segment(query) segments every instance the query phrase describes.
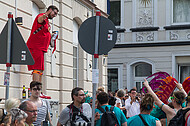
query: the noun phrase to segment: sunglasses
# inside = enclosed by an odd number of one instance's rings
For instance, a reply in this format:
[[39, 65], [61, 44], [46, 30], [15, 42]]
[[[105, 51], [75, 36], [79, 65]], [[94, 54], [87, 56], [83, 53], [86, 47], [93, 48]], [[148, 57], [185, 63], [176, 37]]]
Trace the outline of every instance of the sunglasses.
[[78, 96], [85, 96], [85, 94], [78, 94]]
[[40, 110], [24, 110], [31, 113], [39, 112], [38, 111]]
[[3, 114], [2, 119], [0, 122], [0, 124], [3, 123], [5, 116], [6, 118], [7, 112], [5, 109], [1, 109], [3, 110]]
[[31, 90], [38, 91], [36, 90], [40, 91], [42, 89], [40, 88], [34, 88]]

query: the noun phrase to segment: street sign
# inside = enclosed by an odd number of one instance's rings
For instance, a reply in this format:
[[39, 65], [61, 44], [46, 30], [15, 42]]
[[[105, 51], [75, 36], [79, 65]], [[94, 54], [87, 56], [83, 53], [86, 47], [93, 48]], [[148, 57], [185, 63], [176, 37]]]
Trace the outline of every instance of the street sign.
[[[18, 64], [29, 65], [33, 65], [34, 63], [34, 61], [26, 44], [16, 24], [12, 18], [12, 22], [11, 41], [11, 51], [10, 64]], [[0, 64], [6, 64], [7, 62], [7, 48], [8, 30], [8, 22], [7, 22], [0, 35]]]
[[[98, 46], [98, 53], [99, 55], [106, 54], [113, 48], [116, 42], [117, 38], [117, 31], [115, 27], [115, 26], [112, 21], [102, 16], [100, 16], [99, 23], [99, 35]], [[96, 21], [96, 16], [93, 16], [84, 21], [80, 27], [78, 34], [78, 39], [80, 44], [83, 49], [84, 50], [88, 53], [93, 55], [94, 53], [95, 55], [95, 39]]]

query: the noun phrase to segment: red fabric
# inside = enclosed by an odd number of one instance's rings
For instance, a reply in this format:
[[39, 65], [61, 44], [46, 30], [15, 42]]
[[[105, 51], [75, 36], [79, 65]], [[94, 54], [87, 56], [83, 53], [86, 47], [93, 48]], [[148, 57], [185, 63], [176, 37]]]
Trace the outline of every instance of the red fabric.
[[[27, 44], [28, 48], [33, 49], [40, 50], [46, 52], [47, 52], [50, 42], [51, 38], [51, 35], [49, 31], [50, 26], [49, 23], [48, 18], [45, 19], [43, 23], [39, 24], [41, 23], [38, 23], [38, 19], [40, 15], [41, 16], [45, 13], [42, 13], [38, 15], [37, 16], [34, 21], [30, 35], [29, 40], [28, 38]], [[43, 25], [44, 25], [43, 29], [38, 32], [39, 33], [34, 34], [32, 33], [42, 26]]]
[[35, 64], [33, 65], [28, 65], [28, 70], [42, 70], [43, 72], [44, 68], [44, 52], [40, 50], [37, 50], [29, 49], [32, 55], [35, 62]]

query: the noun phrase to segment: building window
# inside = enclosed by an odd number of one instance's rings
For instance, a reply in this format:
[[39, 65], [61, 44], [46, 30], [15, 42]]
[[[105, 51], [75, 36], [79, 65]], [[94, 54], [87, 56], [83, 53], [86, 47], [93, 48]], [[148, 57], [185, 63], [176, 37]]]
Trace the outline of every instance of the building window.
[[173, 0], [173, 23], [186, 23], [190, 22], [190, 0]]
[[135, 77], [146, 77], [152, 75], [152, 66], [150, 64], [144, 63], [138, 63], [135, 67]]
[[190, 76], [190, 65], [179, 65], [179, 82], [182, 83], [184, 82], [185, 78]]
[[134, 79], [135, 85], [137, 89], [137, 92], [140, 92], [140, 90], [143, 86], [144, 78], [146, 78], [148, 76], [152, 75], [152, 65], [145, 63], [137, 63], [136, 65], [135, 63], [134, 70]]
[[108, 17], [116, 26], [120, 26], [121, 20], [121, 2], [119, 1], [115, 1], [111, 0], [113, 1], [110, 0], [110, 16]]
[[77, 51], [78, 53], [77, 49], [78, 51], [77, 47], [74, 46], [73, 49], [73, 87], [77, 87], [78, 83], [77, 85], [78, 74], [77, 76], [78, 71], [77, 67], [78, 65], [77, 61], [78, 62], [77, 60], [78, 58], [77, 55], [78, 55]]
[[77, 87], [78, 85], [78, 33], [79, 27], [76, 21], [73, 21], [73, 87]]
[[112, 68], [110, 69], [109, 67], [108, 72], [108, 90], [112, 90], [110, 91], [115, 92], [116, 89], [117, 91], [118, 87], [118, 76], [119, 78], [118, 72], [118, 68]]

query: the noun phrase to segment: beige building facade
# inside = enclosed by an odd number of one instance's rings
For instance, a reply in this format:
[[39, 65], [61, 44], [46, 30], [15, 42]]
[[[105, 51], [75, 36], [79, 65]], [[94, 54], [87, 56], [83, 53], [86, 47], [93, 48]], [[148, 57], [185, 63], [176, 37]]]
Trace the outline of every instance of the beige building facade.
[[[109, 16], [106, 14], [107, 8], [107, 0], [97, 0], [93, 1], [89, 0], [0, 0], [0, 6], [1, 10], [0, 17], [0, 30], [1, 32], [6, 23], [8, 19], [8, 12], [13, 12], [13, 18], [18, 17], [22, 17], [23, 21], [23, 25], [17, 26], [26, 43], [29, 36], [33, 21], [36, 15], [39, 13], [45, 12], [48, 6], [53, 4], [58, 7], [59, 11], [58, 15], [53, 20], [49, 20], [51, 24], [51, 31], [59, 31], [59, 36], [57, 42], [57, 48], [54, 55], [50, 52], [53, 50], [49, 47], [48, 51], [45, 55], [45, 69], [42, 80], [43, 84], [43, 92], [49, 96], [51, 96], [53, 100], [59, 101], [60, 106], [58, 110], [62, 110], [67, 104], [71, 103], [71, 90], [77, 86], [81, 87], [91, 95], [92, 91], [92, 56], [83, 51], [79, 44], [77, 35], [79, 28], [83, 21], [90, 17], [94, 14], [96, 10], [100, 10], [102, 15], [106, 17]], [[28, 71], [26, 65], [17, 65], [13, 64], [11, 68], [10, 76], [10, 80], [9, 97], [22, 99], [22, 86], [26, 84], [26, 92], [29, 87], [29, 83], [33, 80], [32, 79], [31, 71]], [[107, 87], [107, 57], [103, 56], [99, 56], [99, 86]], [[4, 75], [6, 71], [6, 65], [1, 63], [0, 68], [0, 98], [5, 98]], [[3, 100], [0, 104], [2, 107], [4, 102]]]
[[185, 79], [186, 77], [190, 76], [190, 47], [189, 43], [190, 39], [190, 26], [189, 28], [190, 20], [190, 13], [189, 9], [190, 1], [182, 0], [110, 0], [111, 9], [110, 16], [112, 17], [116, 16], [116, 18], [112, 18], [118, 29], [118, 37], [116, 45], [108, 54], [108, 89], [113, 90], [120, 88], [128, 88], [129, 90], [134, 87], [137, 87], [138, 91], [142, 88], [143, 79], [152, 74], [156, 72], [163, 71], [168, 73], [177, 79], [181, 84]]

